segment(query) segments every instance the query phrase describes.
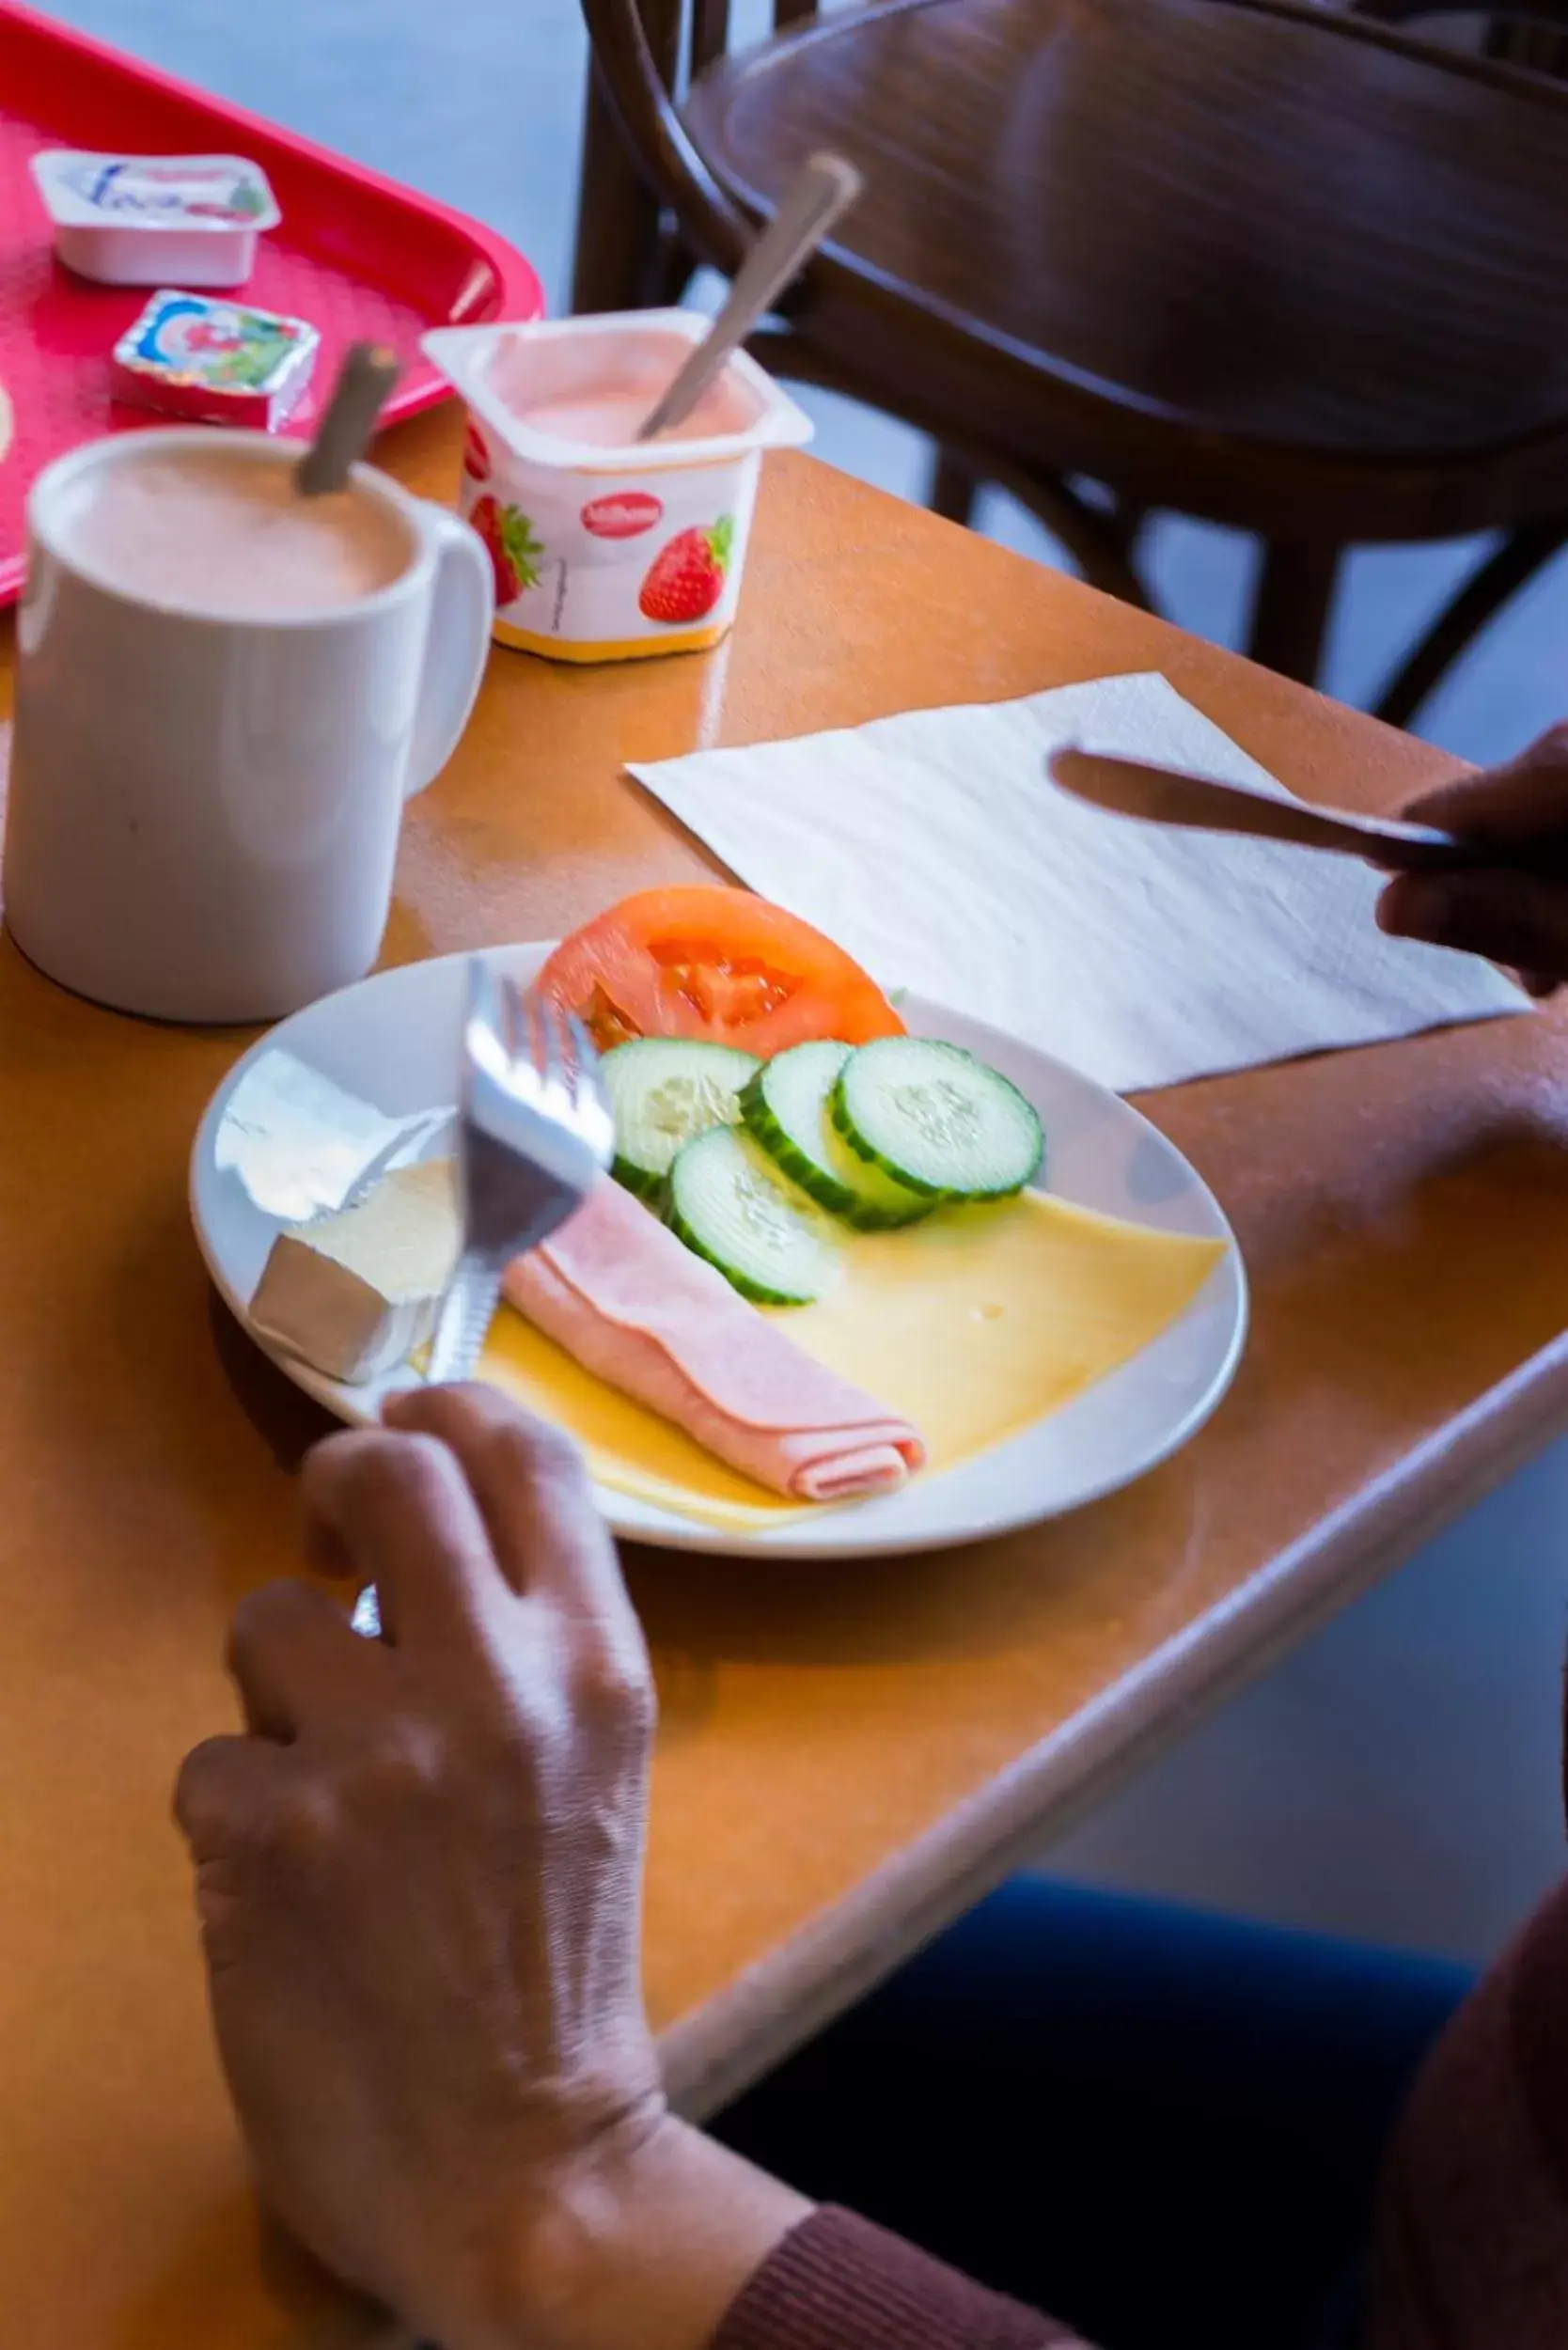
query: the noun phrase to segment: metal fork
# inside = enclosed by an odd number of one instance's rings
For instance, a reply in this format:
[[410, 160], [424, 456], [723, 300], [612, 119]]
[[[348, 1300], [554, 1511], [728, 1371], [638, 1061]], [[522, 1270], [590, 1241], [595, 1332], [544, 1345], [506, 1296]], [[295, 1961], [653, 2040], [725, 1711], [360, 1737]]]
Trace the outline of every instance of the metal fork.
[[[479, 1359], [510, 1261], [541, 1243], [576, 1208], [614, 1156], [614, 1126], [592, 1043], [580, 1022], [474, 958], [469, 962], [456, 1130], [458, 1202], [463, 1238], [456, 1268], [439, 1309], [426, 1373], [431, 1383], [466, 1378]], [[373, 1588], [362, 1591], [353, 1616], [355, 1629], [376, 1637], [381, 1626]]]
[[464, 1239], [458, 1264], [438, 1315], [427, 1373], [431, 1383], [464, 1378], [477, 1363], [499, 1298], [502, 1275], [511, 1260], [541, 1242], [574, 1210], [613, 1156], [614, 1128], [593, 1046], [580, 1022], [474, 959], [469, 964], [467, 1006], [463, 1027], [457, 1140], [459, 1203]]

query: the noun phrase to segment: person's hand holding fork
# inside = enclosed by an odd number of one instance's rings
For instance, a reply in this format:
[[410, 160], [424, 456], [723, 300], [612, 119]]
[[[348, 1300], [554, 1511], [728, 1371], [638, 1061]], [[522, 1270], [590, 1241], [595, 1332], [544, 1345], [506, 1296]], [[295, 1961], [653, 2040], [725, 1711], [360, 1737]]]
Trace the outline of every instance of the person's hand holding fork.
[[653, 1697], [643, 1637], [574, 1448], [483, 1387], [424, 1389], [388, 1405], [388, 1428], [333, 1435], [312, 1452], [303, 1472], [307, 1549], [321, 1569], [380, 1585], [384, 1641], [360, 1639], [325, 1587], [300, 1580], [265, 1587], [241, 1605], [231, 1653], [248, 1730], [198, 1746], [181, 1772], [176, 1808], [193, 1848], [217, 2038], [264, 2198], [329, 2268], [451, 2350], [697, 2350], [751, 2272], [809, 2206], [667, 2113], [641, 1989], [639, 1903]]

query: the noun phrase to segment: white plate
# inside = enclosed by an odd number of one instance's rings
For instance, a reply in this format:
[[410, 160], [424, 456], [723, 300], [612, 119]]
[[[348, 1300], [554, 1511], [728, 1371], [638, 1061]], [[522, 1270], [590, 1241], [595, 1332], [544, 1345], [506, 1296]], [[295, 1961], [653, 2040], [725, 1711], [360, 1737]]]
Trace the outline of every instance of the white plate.
[[[1188, 1309], [1150, 1346], [1070, 1402], [984, 1455], [884, 1497], [823, 1511], [764, 1531], [720, 1530], [607, 1491], [599, 1497], [618, 1534], [650, 1543], [739, 1555], [839, 1557], [911, 1551], [977, 1540], [1067, 1512], [1119, 1489], [1169, 1456], [1198, 1430], [1220, 1401], [1238, 1363], [1247, 1329], [1247, 1289], [1234, 1237], [1214, 1197], [1172, 1144], [1120, 1098], [1016, 1039], [913, 996], [902, 1007], [912, 1030], [965, 1045], [1011, 1077], [1033, 1102], [1047, 1132], [1049, 1189], [1068, 1200], [1163, 1230], [1228, 1240], [1231, 1246]], [[224, 1300], [242, 1322], [277, 1227], [256, 1208], [235, 1172], [217, 1168], [213, 1138], [237, 1082], [260, 1052], [278, 1046], [394, 1118], [450, 1102], [466, 956], [457, 955], [392, 969], [316, 1003], [282, 1023], [238, 1062], [208, 1107], [193, 1150], [190, 1205], [200, 1248]], [[258, 1340], [294, 1381], [348, 1421], [374, 1418], [382, 1394], [413, 1377], [403, 1372], [379, 1386], [349, 1388], [290, 1360]], [[495, 949], [493, 961], [525, 979], [536, 972], [549, 945]]]

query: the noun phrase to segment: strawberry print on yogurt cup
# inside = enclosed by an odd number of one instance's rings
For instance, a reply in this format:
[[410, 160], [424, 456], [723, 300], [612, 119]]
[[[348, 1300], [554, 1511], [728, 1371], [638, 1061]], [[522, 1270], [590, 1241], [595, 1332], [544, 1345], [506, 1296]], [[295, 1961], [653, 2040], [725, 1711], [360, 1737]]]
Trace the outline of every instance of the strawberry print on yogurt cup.
[[807, 441], [812, 429], [802, 412], [744, 352], [734, 356], [688, 418], [653, 443], [636, 443], [635, 429], [707, 326], [700, 316], [676, 309], [431, 332], [423, 346], [468, 402], [461, 509], [488, 549], [495, 583], [497, 641], [560, 660], [599, 662], [708, 649], [733, 624], [762, 453]]

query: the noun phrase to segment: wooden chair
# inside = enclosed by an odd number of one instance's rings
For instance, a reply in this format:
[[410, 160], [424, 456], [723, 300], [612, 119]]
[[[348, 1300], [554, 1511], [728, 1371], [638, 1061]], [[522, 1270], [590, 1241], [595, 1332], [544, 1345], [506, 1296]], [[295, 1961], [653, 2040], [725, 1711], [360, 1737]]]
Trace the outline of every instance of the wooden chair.
[[1560, 79], [1568, 79], [1568, 0], [1490, 0], [1490, 4], [1478, 8], [1477, 0], [1350, 0], [1356, 13], [1380, 23], [1408, 28], [1424, 21], [1482, 16], [1483, 54], [1488, 57]]
[[1096, 585], [1148, 604], [1136, 564], [1138, 525], [1150, 509], [1176, 509], [1245, 528], [1262, 541], [1248, 649], [1287, 675], [1315, 677], [1341, 556], [1351, 544], [1497, 531], [1503, 537], [1385, 686], [1379, 713], [1403, 724], [1477, 631], [1568, 537], [1568, 89], [1506, 65], [1427, 47], [1394, 29], [1294, 0], [882, 0], [817, 19], [811, 0], [776, 0], [776, 38], [731, 59], [726, 0], [582, 0], [594, 54], [574, 301], [584, 310], [673, 300], [698, 259], [729, 271], [805, 155], [832, 147], [861, 165], [869, 187], [758, 350], [776, 372], [841, 388], [931, 432], [940, 448], [932, 503], [964, 519], [979, 482], [999, 481], [1037, 512]]

